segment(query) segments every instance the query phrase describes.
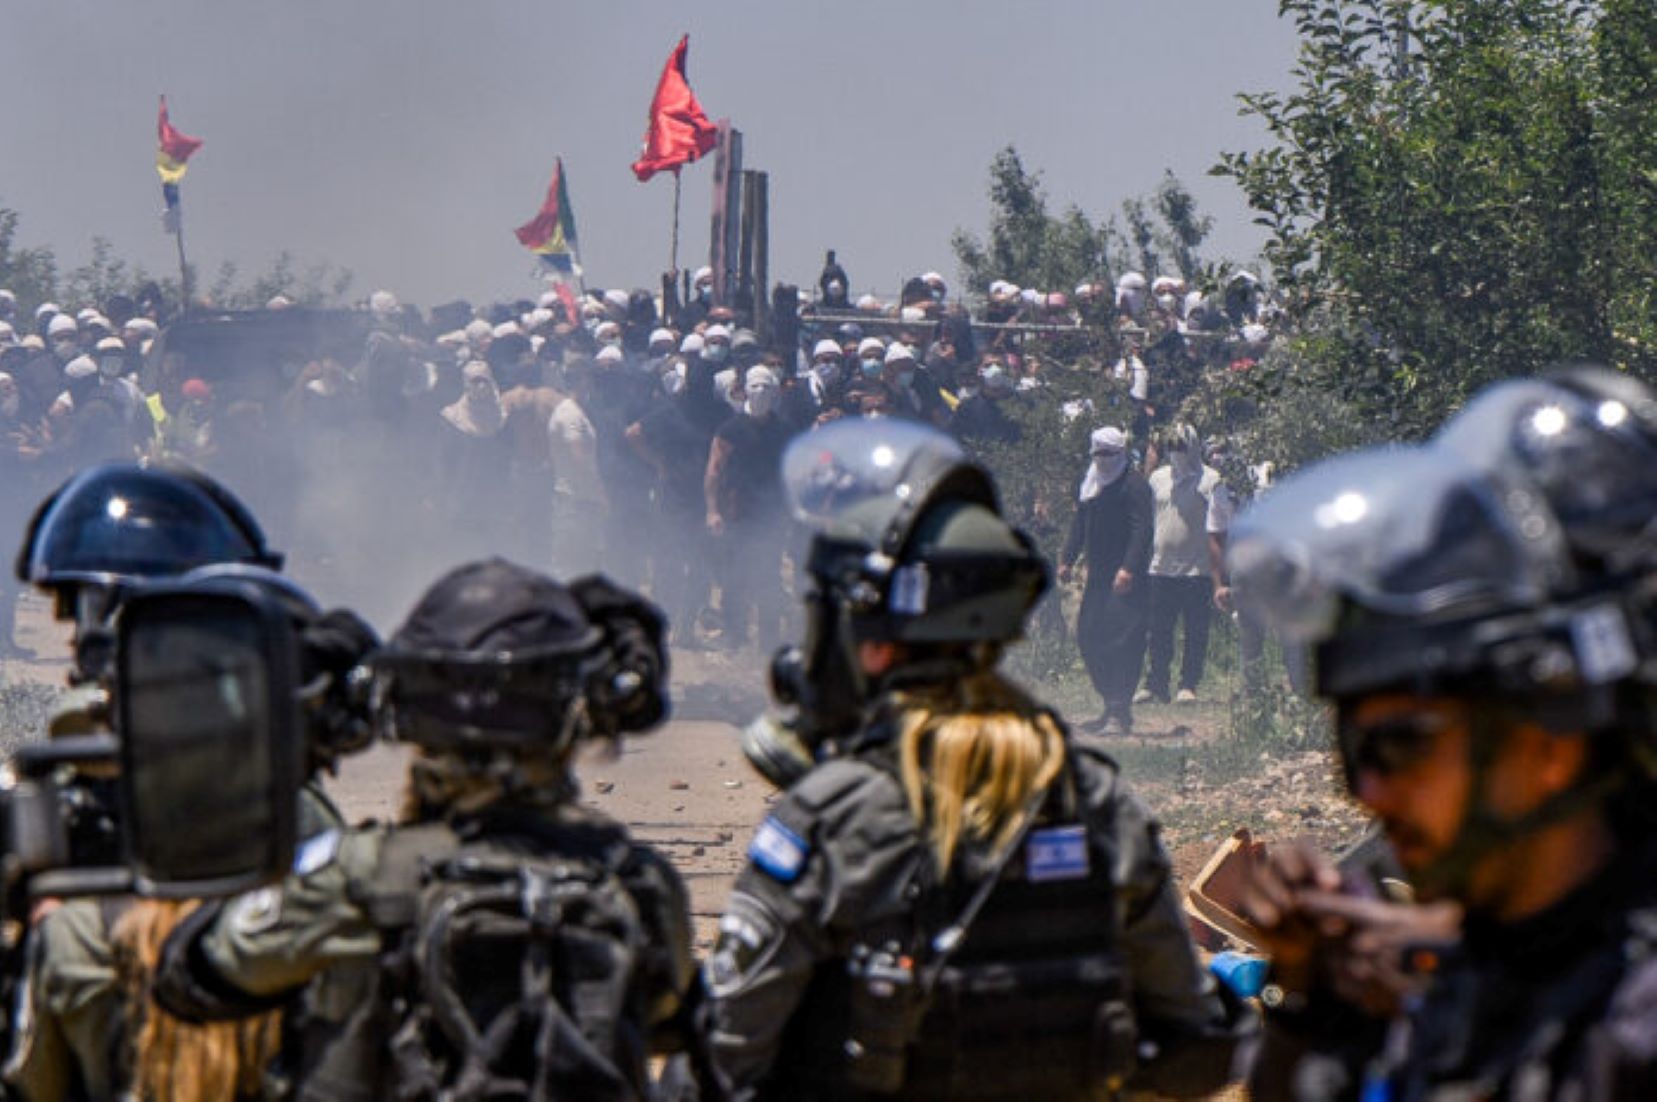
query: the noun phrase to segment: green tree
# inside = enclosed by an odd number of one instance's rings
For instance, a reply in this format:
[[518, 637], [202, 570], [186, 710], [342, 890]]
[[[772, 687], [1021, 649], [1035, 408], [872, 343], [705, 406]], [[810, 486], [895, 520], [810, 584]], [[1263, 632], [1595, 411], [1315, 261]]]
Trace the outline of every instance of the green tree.
[[986, 240], [959, 228], [951, 239], [966, 286], [982, 294], [992, 280], [1003, 279], [1025, 286], [1047, 289], [1068, 288], [1083, 280], [1106, 278], [1104, 235], [1077, 206], [1071, 205], [1057, 218], [1049, 213], [1047, 195], [1039, 172], [1027, 170], [1015, 148], [1010, 145], [997, 153], [990, 166], [990, 224]]
[[1363, 422], [1385, 435], [1419, 437], [1483, 383], [1567, 359], [1590, 357], [1657, 378], [1657, 316], [1651, 307], [1657, 271], [1657, 113], [1651, 110], [1651, 77], [1657, 58], [1657, 7], [1648, 0], [1435, 0], [1280, 0], [1302, 38], [1294, 91], [1242, 96], [1245, 109], [1265, 122], [1273, 143], [1258, 152], [1225, 154], [1215, 172], [1235, 179], [1271, 234], [1266, 253], [1300, 334], [1278, 361], [1279, 386], [1333, 387], [1322, 396], [1356, 406]]
[[20, 317], [28, 317], [38, 305], [54, 298], [57, 287], [57, 264], [55, 256], [50, 249], [42, 247], [22, 248], [16, 244], [20, 215], [13, 209], [0, 207], [0, 287], [12, 290], [18, 299]]

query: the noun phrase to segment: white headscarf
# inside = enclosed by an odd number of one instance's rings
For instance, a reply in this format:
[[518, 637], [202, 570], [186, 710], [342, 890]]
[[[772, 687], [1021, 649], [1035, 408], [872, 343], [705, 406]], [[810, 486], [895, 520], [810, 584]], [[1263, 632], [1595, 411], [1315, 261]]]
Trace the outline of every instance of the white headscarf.
[[499, 432], [505, 419], [498, 388], [488, 365], [481, 361], [472, 361], [463, 368], [462, 375], [465, 391], [459, 400], [442, 410], [442, 417], [465, 435], [477, 437], [490, 437]]
[[1188, 423], [1180, 423], [1174, 427], [1170, 444], [1169, 458], [1173, 477], [1176, 482], [1186, 482], [1201, 476], [1203, 468], [1200, 436], [1195, 428]]
[[1091, 463], [1082, 481], [1078, 499], [1084, 503], [1090, 501], [1106, 488], [1121, 478], [1128, 466], [1125, 436], [1119, 428], [1109, 426], [1094, 430], [1090, 438]]

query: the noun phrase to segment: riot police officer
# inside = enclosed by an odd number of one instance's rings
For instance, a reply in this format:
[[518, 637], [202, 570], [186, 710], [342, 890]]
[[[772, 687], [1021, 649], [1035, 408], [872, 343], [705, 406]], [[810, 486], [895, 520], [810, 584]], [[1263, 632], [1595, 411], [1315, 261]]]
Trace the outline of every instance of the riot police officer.
[[1252, 1076], [1255, 1098], [1638, 1099], [1657, 1097], [1657, 848], [1652, 839], [1657, 752], [1652, 719], [1657, 687], [1657, 401], [1646, 387], [1614, 373], [1579, 367], [1544, 379], [1511, 381], [1485, 390], [1424, 446], [1359, 453], [1323, 462], [1292, 477], [1243, 517], [1231, 549], [1233, 575], [1277, 624], [1316, 645], [1318, 690], [1336, 706], [1338, 752], [1351, 793], [1377, 817], [1418, 897], [1415, 906], [1381, 903], [1369, 886], [1298, 846], [1279, 846], [1255, 874], [1242, 908], [1266, 935], [1274, 957], [1266, 1040]]
[[1130, 1084], [1184, 1097], [1211, 1091], [1227, 1081], [1233, 1051], [1252, 1020], [1219, 992], [1194, 952], [1154, 821], [1103, 753], [1071, 741], [1059, 718], [1006, 679], [996, 666], [1048, 581], [1031, 541], [1001, 520], [990, 479], [947, 437], [926, 427], [895, 422], [842, 422], [799, 439], [784, 456], [784, 478], [797, 515], [816, 530], [805, 564], [811, 579], [804, 646], [778, 654], [773, 690], [793, 711], [786, 724], [759, 724], [745, 734], [751, 761], [789, 789], [754, 836], [707, 968], [713, 1062], [735, 1098], [1095, 1098]]
[[[281, 564], [252, 515], [228, 490], [198, 472], [182, 467], [143, 468], [133, 464], [107, 464], [73, 476], [37, 506], [15, 564], [18, 581], [34, 584], [53, 596], [57, 617], [74, 622], [75, 662], [69, 685], [53, 714], [50, 733], [55, 737], [109, 730], [106, 676], [112, 656], [111, 621], [126, 593], [149, 580], [177, 576], [204, 565], [230, 563], [270, 569]], [[26, 1098], [110, 1097], [115, 1091], [124, 1017], [114, 969], [111, 931], [125, 904], [124, 899], [64, 901], [39, 917], [18, 960], [25, 974], [6, 978], [27, 993], [7, 1047], [6, 1080]], [[114, 863], [118, 848], [112, 781], [107, 777], [88, 773], [67, 789], [75, 802], [70, 811], [71, 845], [79, 861]]]
[[671, 866], [616, 823], [576, 805], [571, 757], [581, 741], [649, 729], [666, 713], [666, 663], [660, 617], [649, 604], [595, 576], [569, 586], [495, 558], [462, 566], [435, 582], [373, 663], [378, 729], [413, 748], [402, 823], [333, 832], [301, 850], [293, 875], [280, 886], [198, 912], [170, 938], [156, 994], [163, 1006], [180, 1016], [225, 1019], [285, 1004], [291, 1043], [283, 1070], [300, 1098], [485, 1097], [635, 1099], [647, 1094], [646, 1056], [676, 1016], [691, 976], [687, 896]]

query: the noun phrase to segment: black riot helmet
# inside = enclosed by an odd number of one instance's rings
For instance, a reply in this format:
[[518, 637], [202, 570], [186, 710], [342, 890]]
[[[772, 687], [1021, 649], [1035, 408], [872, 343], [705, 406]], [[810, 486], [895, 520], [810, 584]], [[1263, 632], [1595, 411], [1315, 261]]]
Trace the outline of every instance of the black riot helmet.
[[1047, 584], [1046, 569], [1028, 537], [1002, 520], [990, 476], [968, 459], [953, 438], [909, 421], [881, 420], [839, 421], [796, 439], [783, 456], [783, 480], [796, 517], [814, 531], [805, 569], [810, 579], [803, 644], [780, 651], [773, 663], [773, 691], [781, 703], [798, 707], [801, 737], [814, 747], [826, 739], [851, 733], [880, 687], [864, 676], [856, 652], [860, 642], [883, 641], [906, 644], [914, 659], [887, 678], [914, 680], [960, 676], [996, 659], [1000, 646], [1021, 636], [1025, 618]]
[[578, 738], [649, 729], [666, 715], [666, 657], [661, 645], [661, 619], [648, 604], [600, 579], [585, 579], [571, 586], [496, 557], [458, 567], [427, 590], [404, 623], [374, 658], [376, 717], [387, 736], [439, 751], [502, 750], [513, 753], [557, 756]]
[[117, 587], [148, 579], [178, 575], [210, 563], [241, 563], [279, 569], [283, 558], [266, 546], [264, 534], [246, 507], [224, 487], [203, 474], [183, 467], [143, 467], [126, 462], [97, 466], [71, 478], [40, 504], [31, 520], [15, 566], [18, 580], [53, 589], [82, 586]]

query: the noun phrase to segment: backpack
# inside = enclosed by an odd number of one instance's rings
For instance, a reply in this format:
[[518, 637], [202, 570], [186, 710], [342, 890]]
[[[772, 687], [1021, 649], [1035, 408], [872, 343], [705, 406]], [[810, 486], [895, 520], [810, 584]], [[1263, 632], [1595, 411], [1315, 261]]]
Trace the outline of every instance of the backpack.
[[386, 1097], [400, 1100], [591, 1099], [633, 1100], [643, 1097], [647, 1048], [642, 988], [635, 980], [646, 938], [636, 905], [615, 872], [619, 862], [515, 850], [489, 839], [433, 848], [425, 831], [392, 833], [417, 835], [408, 851], [417, 855], [415, 890], [405, 894], [406, 925], [386, 937], [382, 991], [388, 1008]]

